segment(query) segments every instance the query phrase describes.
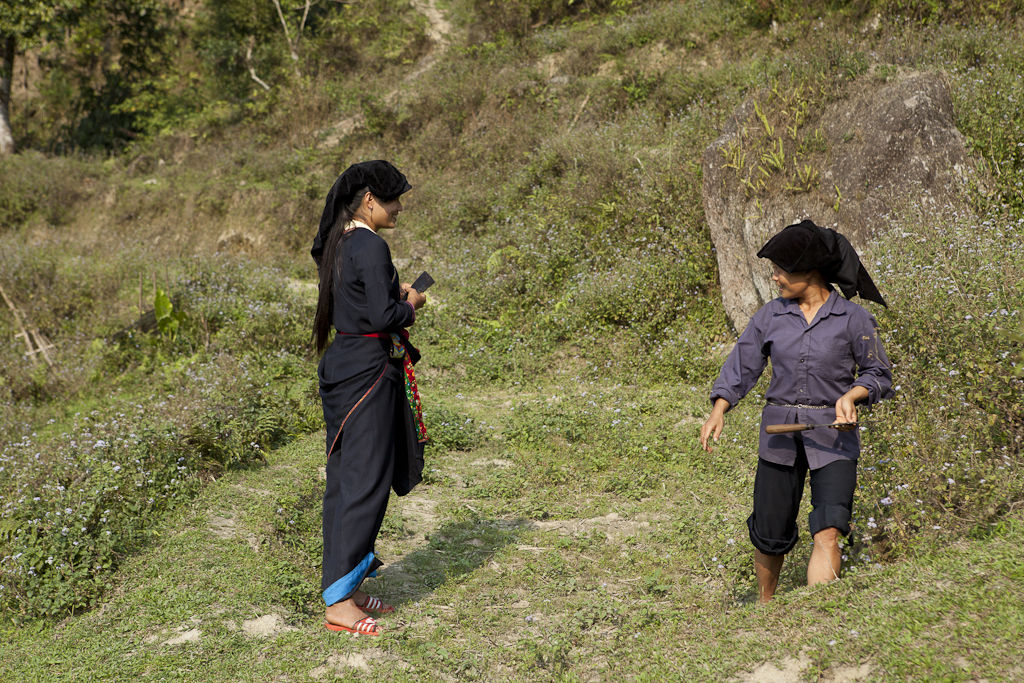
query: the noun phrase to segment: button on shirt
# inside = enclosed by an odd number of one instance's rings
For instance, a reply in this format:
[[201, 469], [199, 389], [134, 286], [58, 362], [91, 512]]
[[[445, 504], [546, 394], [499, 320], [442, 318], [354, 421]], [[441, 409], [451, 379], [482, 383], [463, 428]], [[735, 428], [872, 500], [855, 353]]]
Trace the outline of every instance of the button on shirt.
[[712, 405], [720, 397], [734, 406], [752, 389], [771, 358], [773, 371], [762, 415], [759, 443], [759, 456], [775, 464], [794, 465], [796, 458], [796, 439], [802, 437], [810, 469], [817, 469], [840, 459], [857, 459], [860, 445], [857, 430], [846, 432], [828, 428], [817, 428], [796, 434], [767, 435], [764, 424], [812, 423], [829, 425], [835, 421], [835, 403], [855, 385], [868, 389], [868, 405], [893, 397], [890, 364], [878, 336], [876, 319], [862, 307], [845, 299], [832, 289], [829, 296], [809, 324], [796, 300], [779, 298], [768, 303], [755, 314], [728, 357], [711, 392]]

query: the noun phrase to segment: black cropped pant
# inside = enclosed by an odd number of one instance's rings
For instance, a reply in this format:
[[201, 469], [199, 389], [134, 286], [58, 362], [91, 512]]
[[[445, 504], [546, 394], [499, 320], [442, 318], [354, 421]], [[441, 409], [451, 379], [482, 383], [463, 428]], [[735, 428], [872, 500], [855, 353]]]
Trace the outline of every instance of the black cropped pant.
[[[803, 440], [797, 435], [797, 460], [792, 466], [781, 465], [759, 458], [754, 487], [753, 510], [747, 521], [750, 539], [755, 548], [767, 555], [783, 555], [791, 551], [799, 539], [797, 522], [808, 466]], [[812, 508], [808, 521], [812, 537], [823, 529], [836, 528], [845, 536], [849, 534], [853, 497], [856, 486], [856, 460], [843, 459], [810, 471], [811, 500]]]

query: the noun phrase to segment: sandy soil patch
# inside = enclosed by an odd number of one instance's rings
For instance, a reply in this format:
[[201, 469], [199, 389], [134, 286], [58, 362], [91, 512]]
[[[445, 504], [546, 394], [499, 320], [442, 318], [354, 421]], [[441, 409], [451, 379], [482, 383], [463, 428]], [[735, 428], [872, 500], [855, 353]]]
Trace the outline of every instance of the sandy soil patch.
[[[428, 25], [425, 32], [434, 44], [434, 49], [420, 60], [419, 65], [403, 78], [407, 82], [417, 79], [434, 65], [449, 46], [449, 36], [453, 30], [443, 11], [436, 7], [435, 0], [412, 0], [411, 5], [428, 19]], [[393, 99], [398, 93], [397, 89], [384, 99]]]
[[312, 669], [309, 673], [310, 677], [318, 680], [326, 676], [338, 678], [343, 678], [350, 674], [351, 670], [354, 669], [365, 671], [369, 671], [368, 659], [365, 655], [358, 653], [350, 654], [334, 654], [329, 656], [324, 665]]
[[512, 460], [497, 458], [491, 459], [479, 459], [471, 462], [470, 464], [474, 466], [493, 466], [503, 468], [513, 467], [515, 464]]
[[812, 663], [803, 651], [797, 658], [787, 658], [780, 662], [780, 666], [766, 662], [750, 673], [740, 674], [739, 683], [799, 683], [802, 679], [802, 671]]
[[442, 10], [437, 8], [434, 0], [412, 0], [411, 4], [415, 9], [426, 17], [428, 21], [428, 26], [426, 30], [428, 37], [436, 43], [442, 46], [446, 47], [448, 43], [448, 37], [452, 32], [452, 26], [445, 16]]
[[164, 645], [179, 645], [191, 642], [198, 642], [201, 638], [201, 631], [197, 628], [193, 628], [179, 632], [180, 634], [163, 642]]
[[[783, 660], [778, 666], [767, 661], [752, 672], [743, 674], [737, 679], [738, 683], [799, 683], [804, 680], [803, 672], [812, 663], [804, 651], [795, 658], [790, 657]], [[873, 667], [868, 662], [857, 666], [846, 666], [838, 667], [825, 674], [818, 679], [822, 683], [854, 683], [868, 679]]]
[[412, 493], [404, 497], [401, 509], [402, 515], [410, 522], [416, 533], [429, 533], [439, 526], [437, 515], [435, 511], [438, 502]]
[[258, 637], [263, 638], [275, 636], [286, 632], [296, 630], [292, 627], [287, 625], [282, 617], [277, 614], [269, 614], [256, 619], [243, 621], [242, 626], [242, 630], [245, 635], [249, 637]]
[[852, 683], [859, 681], [866, 680], [873, 669], [870, 664], [865, 663], [859, 666], [852, 666], [840, 667], [834, 670], [831, 674], [827, 674], [820, 679], [825, 683]]
[[235, 519], [212, 515], [209, 520], [210, 529], [213, 534], [219, 538], [226, 539], [234, 538], [236, 534], [235, 529]]
[[545, 521], [532, 522], [529, 527], [536, 530], [556, 532], [562, 535], [573, 535], [592, 530], [598, 529], [604, 532], [609, 541], [613, 541], [620, 537], [632, 535], [643, 529], [648, 529], [651, 525], [652, 516], [640, 515], [633, 519], [624, 519], [617, 513], [611, 513], [607, 515], [593, 518]]
[[218, 515], [212, 515], [209, 519], [209, 526], [211, 533], [218, 538], [223, 539], [232, 539], [238, 537], [243, 537], [254, 552], [259, 552], [261, 548], [259, 539], [254, 534], [247, 532], [241, 532], [236, 526], [236, 521], [232, 518], [223, 517]]

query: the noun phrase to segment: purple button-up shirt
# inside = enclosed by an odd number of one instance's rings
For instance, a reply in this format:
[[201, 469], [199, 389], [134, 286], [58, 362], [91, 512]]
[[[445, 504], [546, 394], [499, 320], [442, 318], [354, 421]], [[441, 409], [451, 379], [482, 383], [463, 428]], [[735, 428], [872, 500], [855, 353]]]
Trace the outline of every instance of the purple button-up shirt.
[[[778, 298], [766, 304], [753, 317], [725, 362], [711, 393], [712, 404], [721, 397], [734, 407], [755, 385], [771, 357], [773, 371], [762, 415], [758, 456], [774, 463], [791, 466], [796, 461], [796, 442], [794, 434], [767, 435], [764, 424], [808, 423], [831, 424], [835, 418], [835, 403], [855, 385], [868, 389], [868, 405], [893, 396], [890, 364], [878, 336], [876, 319], [862, 307], [847, 300], [833, 289], [809, 325], [796, 300]], [[817, 469], [840, 459], [856, 459], [860, 449], [858, 430], [845, 432], [825, 427], [802, 432], [809, 468]]]

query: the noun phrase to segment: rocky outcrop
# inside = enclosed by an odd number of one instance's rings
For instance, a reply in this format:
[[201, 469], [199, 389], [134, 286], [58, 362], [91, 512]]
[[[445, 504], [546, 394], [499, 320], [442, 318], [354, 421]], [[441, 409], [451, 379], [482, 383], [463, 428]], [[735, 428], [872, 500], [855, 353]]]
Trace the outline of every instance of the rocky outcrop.
[[931, 73], [910, 73], [896, 81], [860, 84], [858, 92], [828, 106], [815, 127], [824, 151], [812, 162], [817, 186], [810, 188], [753, 192], [740, 181], [735, 162], [729, 166], [730, 150], [739, 149], [752, 125], [758, 124], [753, 99], [743, 104], [729, 120], [721, 137], [706, 149], [703, 158], [703, 201], [719, 266], [723, 303], [736, 331], [741, 331], [759, 307], [776, 296], [770, 278], [771, 265], [754, 256], [766, 240], [784, 227], [806, 218], [845, 234], [862, 255], [874, 232], [892, 211], [918, 210], [926, 215], [943, 204], [974, 174], [975, 166], [955, 125], [951, 97], [942, 75]]

